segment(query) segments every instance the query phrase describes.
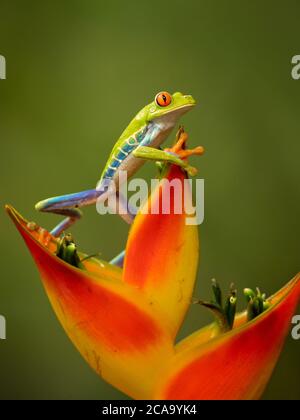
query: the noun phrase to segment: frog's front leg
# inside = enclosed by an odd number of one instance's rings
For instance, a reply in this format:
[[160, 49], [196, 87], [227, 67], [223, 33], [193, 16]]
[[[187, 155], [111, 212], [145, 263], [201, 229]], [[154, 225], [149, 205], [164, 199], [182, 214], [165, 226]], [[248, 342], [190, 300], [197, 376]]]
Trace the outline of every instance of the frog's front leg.
[[188, 164], [186, 158], [193, 155], [201, 155], [204, 153], [204, 149], [201, 145], [193, 149], [186, 149], [185, 147], [188, 137], [187, 133], [185, 133], [182, 127], [178, 131], [176, 137], [176, 142], [172, 148], [167, 148], [163, 150], [158, 149], [147, 146], [140, 146], [132, 153], [136, 158], [140, 158], [146, 160], [152, 160], [165, 163], [170, 163], [179, 166], [185, 170], [189, 175], [193, 176], [197, 174], [197, 169], [193, 167]]

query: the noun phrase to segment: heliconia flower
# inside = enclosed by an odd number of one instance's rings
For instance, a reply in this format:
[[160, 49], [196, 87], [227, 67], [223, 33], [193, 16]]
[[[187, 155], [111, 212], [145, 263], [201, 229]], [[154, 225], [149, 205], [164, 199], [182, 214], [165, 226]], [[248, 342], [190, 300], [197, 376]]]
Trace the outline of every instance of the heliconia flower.
[[[271, 307], [248, 323], [245, 313], [237, 314], [232, 331], [220, 333], [215, 324], [203, 328], [175, 345], [175, 337], [190, 304], [197, 270], [199, 249], [197, 227], [185, 224], [185, 214], [175, 214], [173, 207], [175, 191], [172, 195], [170, 214], [143, 214], [142, 210], [136, 217], [130, 232], [126, 249], [124, 270], [94, 258], [83, 260], [84, 270], [74, 267], [56, 256], [57, 240], [46, 231], [33, 223], [29, 223], [11, 207], [7, 205], [7, 210], [16, 225], [35, 261], [53, 309], [67, 334], [90, 366], [105, 380], [135, 399], [252, 399], [260, 397], [276, 363], [289, 328], [292, 316], [300, 297], [300, 276], [295, 277], [291, 282], [269, 300]], [[170, 165], [165, 175], [166, 179], [184, 181], [186, 173], [176, 165]], [[165, 187], [163, 183], [153, 192], [145, 206], [160, 201]]]
[[[184, 225], [185, 214], [174, 214], [171, 198], [170, 214], [138, 215], [130, 233], [124, 270], [94, 258], [88, 259], [83, 262], [85, 269], [79, 269], [68, 264], [56, 256], [57, 240], [46, 231], [33, 223], [29, 223], [12, 208], [8, 206], [7, 210], [25, 241], [37, 265], [50, 301], [57, 316], [70, 338], [86, 360], [103, 378], [127, 394], [136, 398], [147, 398], [154, 393], [154, 385], [158, 379], [162, 359], [169, 360], [174, 353], [173, 341], [190, 302], [196, 275], [198, 256], [198, 242], [197, 227]], [[172, 166], [167, 177], [185, 180], [185, 174], [176, 166]], [[160, 200], [164, 185], [158, 187], [149, 200]], [[136, 242], [140, 244], [139, 254], [134, 247]], [[189, 260], [189, 268], [185, 270], [185, 262]], [[144, 246], [151, 240], [151, 249]]]

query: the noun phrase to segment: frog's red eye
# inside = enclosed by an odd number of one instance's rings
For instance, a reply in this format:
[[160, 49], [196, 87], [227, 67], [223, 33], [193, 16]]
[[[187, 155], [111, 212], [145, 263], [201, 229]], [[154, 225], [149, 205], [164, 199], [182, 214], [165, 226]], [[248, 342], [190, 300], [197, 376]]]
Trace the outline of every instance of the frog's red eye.
[[156, 95], [155, 100], [158, 105], [162, 107], [168, 106], [171, 103], [172, 99], [171, 95], [167, 92], [163, 91], [165, 92], [161, 92]]

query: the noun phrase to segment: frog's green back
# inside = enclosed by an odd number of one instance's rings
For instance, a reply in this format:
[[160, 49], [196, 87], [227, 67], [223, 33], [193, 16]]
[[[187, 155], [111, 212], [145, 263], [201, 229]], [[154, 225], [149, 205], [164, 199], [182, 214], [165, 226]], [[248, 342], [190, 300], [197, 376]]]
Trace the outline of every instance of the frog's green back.
[[118, 139], [113, 148], [102, 172], [100, 180], [102, 179], [108, 171], [110, 165], [113, 160], [119, 153], [121, 148], [123, 150], [129, 140], [134, 137], [134, 135], [145, 128], [147, 124], [147, 117], [149, 109], [152, 105], [150, 104], [146, 106], [134, 117]]
[[137, 132], [139, 131], [146, 126], [147, 122], [147, 118], [149, 107], [150, 109], [151, 104], [146, 106], [134, 117], [118, 139], [114, 147], [110, 156], [111, 157], [117, 149], [118, 147], [122, 147], [122, 146], [126, 141], [128, 139]]

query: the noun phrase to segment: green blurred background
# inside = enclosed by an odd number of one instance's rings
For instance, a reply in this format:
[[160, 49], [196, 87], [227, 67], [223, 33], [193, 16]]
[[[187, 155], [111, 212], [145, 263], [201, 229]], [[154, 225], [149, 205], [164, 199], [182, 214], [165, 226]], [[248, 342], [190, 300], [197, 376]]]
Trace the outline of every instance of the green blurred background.
[[[190, 146], [201, 144], [206, 148], [205, 156], [193, 161], [200, 169], [200, 177], [205, 178], [205, 221], [201, 228], [202, 259], [195, 296], [209, 298], [209, 280], [214, 276], [225, 288], [233, 280], [238, 288], [259, 286], [270, 295], [299, 271], [300, 149], [299, 134], [300, 82], [291, 78], [291, 56], [300, 54], [299, 33], [300, 2], [296, 0], [274, 1], [178, 1], [95, 1], [29, 1], [0, 0], [0, 53], [7, 58], [7, 81], [0, 80], [1, 206], [10, 202], [23, 214], [49, 228], [59, 221], [59, 217], [35, 213], [34, 203], [50, 196], [78, 191], [95, 185], [112, 146], [133, 115], [154, 97], [159, 90], [180, 91], [193, 94], [200, 106], [182, 119], [190, 135]], [[99, 379], [75, 350], [56, 320], [42, 287], [37, 271], [21, 239], [5, 213], [1, 211], [1, 252], [0, 313], [7, 318], [7, 341], [0, 341], [0, 398], [69, 398], [115, 399], [128, 398]], [[128, 227], [115, 216], [99, 217], [94, 207], [85, 211], [85, 218], [72, 229], [80, 248], [89, 253], [100, 251], [105, 259], [113, 257], [125, 244]], [[264, 397], [268, 399], [300, 399], [300, 342], [289, 338]], [[211, 320], [206, 311], [194, 305], [182, 330], [181, 337]], [[155, 172], [152, 164], [140, 172], [148, 177]]]

